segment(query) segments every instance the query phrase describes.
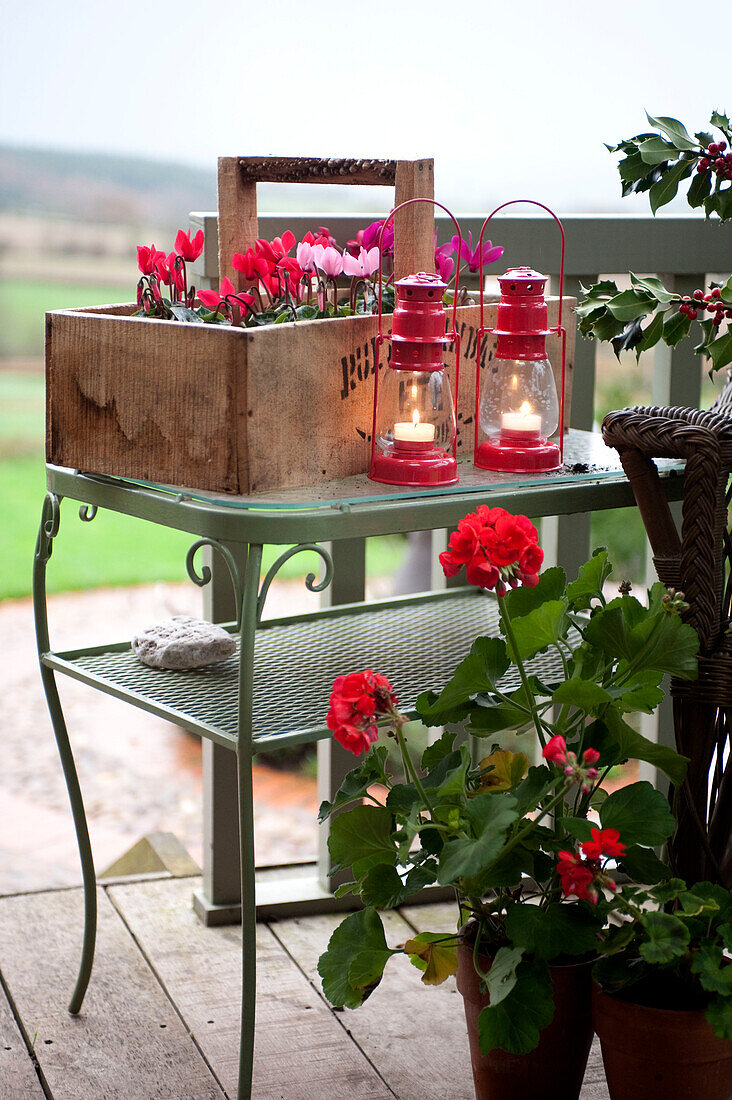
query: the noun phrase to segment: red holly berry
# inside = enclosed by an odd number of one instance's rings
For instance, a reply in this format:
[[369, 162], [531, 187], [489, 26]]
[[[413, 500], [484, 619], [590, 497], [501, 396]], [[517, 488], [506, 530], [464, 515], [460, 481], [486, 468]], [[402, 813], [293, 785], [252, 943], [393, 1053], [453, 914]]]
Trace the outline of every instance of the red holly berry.
[[693, 294], [693, 298], [698, 301], [702, 301], [704, 297], [704, 292], [700, 289], [696, 289]]
[[713, 142], [709, 144], [708, 149], [708, 153], [712, 155], [717, 154], [720, 150], [718, 144]]
[[722, 152], [727, 148], [727, 143], [724, 139], [722, 141], [718, 143], [718, 149], [721, 153]]
[[721, 288], [717, 286], [712, 288], [710, 293], [712, 298], [717, 299], [721, 297]]
[[698, 315], [697, 310], [693, 308], [689, 308], [687, 312], [688, 315], [692, 320], [696, 319]]
[[724, 314], [727, 319], [731, 319], [732, 317], [732, 309], [726, 309]]
[[723, 313], [718, 311], [712, 319], [713, 326], [718, 326], [721, 324], [723, 317]]

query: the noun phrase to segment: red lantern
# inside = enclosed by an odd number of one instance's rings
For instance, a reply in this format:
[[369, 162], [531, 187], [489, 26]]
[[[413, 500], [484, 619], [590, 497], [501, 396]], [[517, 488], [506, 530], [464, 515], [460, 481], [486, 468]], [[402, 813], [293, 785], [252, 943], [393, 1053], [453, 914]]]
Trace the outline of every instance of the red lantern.
[[[457, 285], [453, 302], [452, 331], [446, 334], [446, 314], [443, 302], [446, 285], [438, 274], [421, 272], [399, 280], [395, 285], [396, 299], [391, 335], [382, 334], [382, 271], [380, 266], [379, 291], [379, 328], [377, 348], [387, 339], [391, 341], [391, 360], [385, 365], [381, 379], [378, 365], [375, 377], [370, 479], [389, 484], [422, 487], [452, 484], [458, 481], [456, 456], [457, 440], [455, 407], [457, 402], [460, 346], [455, 321]], [[454, 403], [444, 361], [444, 344], [454, 342], [456, 350]], [[434, 202], [427, 199], [411, 199], [393, 210], [382, 227], [381, 235], [398, 210], [417, 202]], [[459, 227], [453, 217], [459, 237]]]
[[[477, 340], [474, 464], [480, 468], [497, 471], [535, 473], [561, 469], [563, 452], [566, 334], [561, 324], [564, 259], [564, 233], [560, 222], [548, 208], [531, 200], [513, 200], [528, 202], [547, 210], [557, 222], [561, 233], [560, 294], [558, 324], [556, 328], [548, 328], [547, 307], [544, 292], [547, 277], [528, 267], [511, 268], [499, 280], [501, 292], [496, 329], [486, 329], [483, 324], [483, 299], [481, 294], [481, 320]], [[562, 342], [561, 397], [557, 393], [553, 371], [546, 352], [546, 337], [550, 335], [561, 335]], [[486, 331], [496, 336], [496, 350], [481, 379], [481, 341]], [[483, 224], [479, 245], [481, 257], [483, 236], [487, 225], [495, 213], [512, 203], [505, 203], [490, 215]], [[559, 444], [550, 441], [559, 428]], [[483, 278], [481, 258], [481, 287]]]

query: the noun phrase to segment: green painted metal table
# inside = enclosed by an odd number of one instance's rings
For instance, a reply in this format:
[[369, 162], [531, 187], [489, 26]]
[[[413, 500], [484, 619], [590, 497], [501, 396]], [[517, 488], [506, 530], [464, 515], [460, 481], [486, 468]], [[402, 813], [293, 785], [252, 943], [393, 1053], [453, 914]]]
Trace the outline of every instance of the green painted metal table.
[[[85, 926], [79, 977], [68, 1009], [78, 1013], [91, 975], [96, 931], [95, 873], [82, 797], [55, 678], [60, 672], [178, 724], [236, 753], [237, 769], [241, 892], [243, 998], [242, 1002], [239, 1099], [250, 1096], [255, 1014], [255, 871], [251, 765], [253, 752], [324, 738], [328, 696], [334, 677], [353, 668], [374, 667], [398, 684], [402, 709], [409, 710], [419, 691], [445, 683], [476, 635], [497, 630], [496, 603], [484, 593], [462, 588], [365, 604], [341, 605], [285, 619], [261, 621], [269, 586], [286, 559], [307, 549], [322, 558], [322, 578], [310, 574], [305, 582], [312, 591], [325, 591], [334, 576], [330, 544], [383, 534], [449, 528], [482, 501], [538, 518], [633, 505], [632, 493], [616, 457], [594, 433], [571, 431], [568, 437], [563, 471], [530, 477], [482, 472], [463, 459], [458, 485], [429, 490], [400, 490], [357, 477], [310, 487], [242, 498], [100, 476], [50, 466], [34, 565], [34, 605], [41, 672], [69, 794], [83, 870]], [[174, 672], [142, 666], [126, 643], [64, 652], [53, 652], [49, 640], [45, 579], [64, 499], [78, 502], [80, 517], [88, 522], [103, 507], [196, 536], [187, 556], [188, 575], [200, 586], [211, 580], [209, 568], [197, 569], [196, 554], [207, 545], [227, 564], [235, 595], [236, 621], [227, 626], [238, 638], [236, 655], [222, 664], [195, 671]], [[661, 470], [670, 499], [681, 498], [684, 471], [679, 463], [665, 463]], [[263, 546], [287, 546], [263, 578], [261, 574]]]

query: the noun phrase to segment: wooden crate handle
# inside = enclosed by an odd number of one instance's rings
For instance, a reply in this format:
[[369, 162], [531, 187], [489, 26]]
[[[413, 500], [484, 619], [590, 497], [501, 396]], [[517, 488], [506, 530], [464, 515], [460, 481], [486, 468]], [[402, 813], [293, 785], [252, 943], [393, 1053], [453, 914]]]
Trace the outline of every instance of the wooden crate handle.
[[[218, 160], [218, 224], [220, 277], [227, 275], [238, 289], [245, 289], [241, 274], [231, 267], [231, 257], [236, 252], [241, 253], [254, 246], [258, 233], [256, 186], [257, 182], [292, 182], [334, 184], [391, 185], [395, 187], [395, 207], [411, 198], [434, 198], [434, 160], [428, 159], [410, 161], [298, 158], [259, 158], [225, 157]], [[413, 272], [434, 270], [434, 208], [421, 202], [401, 211], [395, 219], [395, 274], [398, 279]]]

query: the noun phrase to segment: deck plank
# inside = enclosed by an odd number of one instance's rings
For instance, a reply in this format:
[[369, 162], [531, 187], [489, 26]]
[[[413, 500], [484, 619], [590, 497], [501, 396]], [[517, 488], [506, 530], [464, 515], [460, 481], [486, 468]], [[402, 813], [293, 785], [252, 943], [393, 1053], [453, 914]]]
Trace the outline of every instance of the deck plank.
[[[428, 989], [421, 984], [419, 973], [403, 955], [389, 961], [384, 979], [362, 1007], [354, 1011], [344, 1010], [340, 1015], [344, 1025], [382, 1075], [399, 1100], [471, 1100], [474, 1096], [466, 1030], [461, 1000], [453, 978], [440, 987]], [[316, 962], [343, 916], [325, 915], [276, 922], [274, 932], [314, 983], [320, 988]], [[402, 943], [414, 934], [398, 913], [381, 913], [390, 947]], [[344, 1094], [333, 1093], [334, 1100]]]
[[15, 1100], [44, 1100], [44, 1093], [22, 1036], [2, 988], [0, 986], [0, 1093]]
[[[111, 887], [109, 893], [228, 1093], [235, 1094], [239, 1039], [241, 933], [237, 927], [205, 928], [191, 910], [191, 895], [196, 879], [142, 883]], [[258, 1100], [339, 1100], [343, 1097], [382, 1100], [392, 1096], [378, 1075], [286, 952], [266, 925], [257, 927], [257, 1010], [253, 1094]]]
[[[421, 906], [411, 906], [400, 911], [406, 920], [418, 931], [454, 931], [456, 916], [456, 906], [450, 903], [437, 903]], [[599, 1039], [595, 1035], [579, 1100], [609, 1100], [609, 1093], [607, 1087]]]
[[35, 1051], [54, 1100], [154, 1100], [222, 1100], [222, 1092], [103, 890], [98, 889], [99, 927], [97, 953], [92, 980], [80, 1015], [72, 1018], [65, 1008], [74, 983], [81, 942], [82, 898], [80, 890], [9, 897], [0, 900], [0, 960], [7, 985], [28, 1035], [37, 1033]]

